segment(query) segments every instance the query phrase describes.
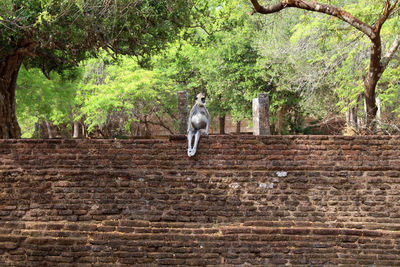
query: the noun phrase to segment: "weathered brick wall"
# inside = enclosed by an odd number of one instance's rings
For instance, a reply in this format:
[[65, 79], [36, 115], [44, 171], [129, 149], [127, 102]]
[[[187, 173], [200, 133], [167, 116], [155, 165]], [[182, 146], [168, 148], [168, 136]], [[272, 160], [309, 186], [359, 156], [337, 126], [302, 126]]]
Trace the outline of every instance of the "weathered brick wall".
[[168, 138], [120, 140], [0, 140], [0, 266], [98, 266], [147, 264], [198, 265], [240, 264], [281, 265], [400, 265], [400, 137], [376, 136], [370, 137], [310, 136], [259, 137], [247, 136], [216, 136], [202, 137], [197, 155], [191, 159], [186, 156], [186, 137], [174, 136]]

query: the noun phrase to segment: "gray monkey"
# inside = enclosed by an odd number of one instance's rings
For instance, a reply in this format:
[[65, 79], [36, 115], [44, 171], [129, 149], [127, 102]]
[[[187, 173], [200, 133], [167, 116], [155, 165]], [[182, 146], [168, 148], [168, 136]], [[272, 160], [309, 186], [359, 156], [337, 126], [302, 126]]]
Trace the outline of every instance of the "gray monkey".
[[[187, 127], [188, 135], [188, 156], [190, 157], [195, 155], [199, 139], [201, 134], [206, 133], [204, 134], [209, 134], [210, 115], [205, 105], [206, 105], [205, 96], [200, 92], [196, 97], [195, 103], [190, 112], [188, 122], [188, 129]], [[193, 134], [195, 138], [194, 146], [192, 148], [192, 142]]]

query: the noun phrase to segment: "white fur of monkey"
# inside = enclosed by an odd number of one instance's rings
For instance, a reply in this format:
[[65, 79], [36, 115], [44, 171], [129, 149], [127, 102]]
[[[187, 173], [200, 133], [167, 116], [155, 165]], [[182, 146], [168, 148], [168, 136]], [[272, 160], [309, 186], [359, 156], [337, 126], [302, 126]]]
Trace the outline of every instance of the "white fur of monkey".
[[[196, 97], [195, 103], [190, 112], [188, 120], [188, 129], [187, 127], [188, 135], [188, 156], [190, 157], [195, 155], [200, 137], [201, 134], [209, 134], [210, 119], [210, 115], [206, 107], [205, 96], [200, 92]], [[195, 140], [192, 148], [192, 139], [195, 135]]]

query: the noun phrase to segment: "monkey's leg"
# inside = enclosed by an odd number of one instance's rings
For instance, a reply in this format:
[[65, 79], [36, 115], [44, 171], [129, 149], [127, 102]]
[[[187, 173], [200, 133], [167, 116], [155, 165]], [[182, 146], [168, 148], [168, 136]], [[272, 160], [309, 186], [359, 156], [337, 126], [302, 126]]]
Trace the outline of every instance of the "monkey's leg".
[[194, 156], [197, 150], [198, 143], [201, 133], [200, 131], [197, 131], [195, 135], [195, 142], [193, 147], [192, 150], [191, 156]]
[[187, 152], [189, 157], [191, 156], [192, 150], [192, 145], [193, 131], [189, 131], [188, 134], [187, 139], [188, 137], [188, 150]]

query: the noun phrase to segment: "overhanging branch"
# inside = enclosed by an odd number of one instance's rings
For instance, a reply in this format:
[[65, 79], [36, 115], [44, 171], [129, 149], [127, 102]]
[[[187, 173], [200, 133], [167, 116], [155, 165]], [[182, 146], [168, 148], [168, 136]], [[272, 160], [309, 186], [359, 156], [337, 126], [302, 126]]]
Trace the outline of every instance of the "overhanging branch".
[[67, 63], [72, 65], [76, 65], [75, 63], [67, 60], [62, 59], [56, 56], [51, 53], [44, 50], [40, 48], [37, 48], [35, 53], [43, 57], [56, 62], [59, 63], [63, 64], [67, 64]]
[[311, 2], [299, 0], [283, 0], [279, 3], [271, 5], [265, 7], [260, 5], [257, 0], [250, 0], [252, 3], [255, 11], [262, 14], [266, 14], [275, 13], [280, 11], [285, 8], [292, 7], [301, 9], [311, 11], [322, 13], [338, 18], [343, 21], [349, 24], [362, 32], [366, 35], [371, 39], [374, 39], [376, 36], [374, 32], [372, 27], [346, 11], [331, 5], [326, 4], [322, 4], [315, 1]]
[[259, 13], [264, 14], [268, 14], [275, 13], [280, 11], [286, 7], [282, 2], [280, 3], [279, 3], [265, 7], [260, 5], [257, 0], [251, 0], [252, 3], [256, 12]]

